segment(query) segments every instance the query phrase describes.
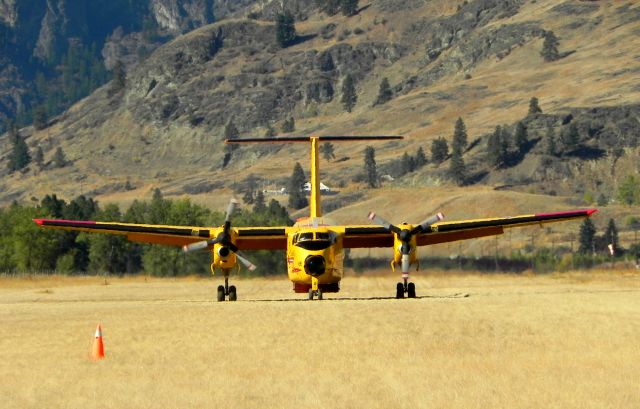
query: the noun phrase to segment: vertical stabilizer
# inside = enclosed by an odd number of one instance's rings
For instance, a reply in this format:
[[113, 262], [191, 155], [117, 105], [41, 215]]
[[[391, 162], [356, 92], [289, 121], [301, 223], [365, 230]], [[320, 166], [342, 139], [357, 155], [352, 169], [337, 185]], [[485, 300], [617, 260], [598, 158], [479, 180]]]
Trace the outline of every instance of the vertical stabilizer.
[[312, 218], [321, 216], [320, 188], [319, 165], [319, 137], [310, 137], [311, 145], [311, 175], [310, 186], [311, 190], [310, 203], [310, 217]]

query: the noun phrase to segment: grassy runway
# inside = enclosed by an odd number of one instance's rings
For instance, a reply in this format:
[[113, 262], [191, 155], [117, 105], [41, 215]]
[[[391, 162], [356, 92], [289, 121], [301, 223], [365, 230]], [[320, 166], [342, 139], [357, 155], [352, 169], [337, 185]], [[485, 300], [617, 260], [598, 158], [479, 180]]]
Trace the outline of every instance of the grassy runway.
[[[183, 408], [187, 407], [320, 408], [445, 408], [454, 407], [477, 408], [639, 408], [640, 400], [640, 274], [594, 272], [538, 276], [434, 274], [415, 277], [420, 299], [400, 300], [385, 298], [395, 293], [395, 276], [346, 277], [342, 292], [321, 302], [280, 302], [305, 297], [291, 292], [287, 279], [238, 279], [239, 302], [213, 303], [218, 279], [188, 279], [166, 280], [135, 278], [116, 279], [74, 278], [0, 279], [0, 394], [3, 408]], [[96, 323], [102, 323], [107, 359], [97, 363], [87, 359]]]

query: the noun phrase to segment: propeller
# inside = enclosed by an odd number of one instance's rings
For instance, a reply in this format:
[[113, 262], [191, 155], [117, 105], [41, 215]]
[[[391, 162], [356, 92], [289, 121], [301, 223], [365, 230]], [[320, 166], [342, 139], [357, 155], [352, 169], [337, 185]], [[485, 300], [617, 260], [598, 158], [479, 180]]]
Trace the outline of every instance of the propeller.
[[402, 229], [402, 228], [392, 224], [373, 212], [369, 212], [368, 218], [377, 224], [394, 233], [402, 243], [400, 248], [401, 256], [402, 273], [408, 273], [410, 266], [411, 240], [414, 235], [428, 230], [431, 225], [445, 218], [441, 212], [427, 218], [411, 229]]
[[239, 254], [238, 248], [231, 240], [231, 236], [230, 232], [231, 226], [231, 217], [238, 205], [238, 201], [232, 198], [227, 208], [223, 229], [215, 238], [203, 241], [193, 243], [183, 246], [183, 251], [186, 253], [207, 249], [216, 244], [220, 244], [222, 246], [219, 251], [219, 255], [223, 256], [227, 255], [229, 251], [233, 252], [238, 260], [248, 269], [253, 272], [257, 267], [245, 257]]

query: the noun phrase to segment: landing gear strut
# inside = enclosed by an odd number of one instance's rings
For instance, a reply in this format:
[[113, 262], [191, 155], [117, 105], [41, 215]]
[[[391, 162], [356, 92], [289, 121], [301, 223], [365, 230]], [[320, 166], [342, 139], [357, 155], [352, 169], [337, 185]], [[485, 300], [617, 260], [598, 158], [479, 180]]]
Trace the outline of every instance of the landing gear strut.
[[396, 288], [396, 299], [400, 299], [404, 298], [404, 294], [407, 294], [407, 298], [416, 298], [415, 284], [411, 282], [409, 283], [406, 277], [402, 282], [398, 282]]
[[222, 302], [220, 301], [225, 301], [227, 295], [229, 301], [237, 301], [237, 291], [236, 287], [232, 285], [230, 287], [228, 282], [230, 277], [226, 273], [225, 278], [225, 285], [219, 285], [217, 289], [217, 301]]

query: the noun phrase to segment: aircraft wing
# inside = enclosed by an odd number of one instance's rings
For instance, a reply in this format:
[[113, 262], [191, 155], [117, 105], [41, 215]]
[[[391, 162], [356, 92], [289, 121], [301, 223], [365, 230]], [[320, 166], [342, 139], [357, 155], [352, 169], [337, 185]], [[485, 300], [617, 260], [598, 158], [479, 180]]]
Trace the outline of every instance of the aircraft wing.
[[[529, 215], [501, 218], [477, 219], [434, 223], [425, 231], [418, 234], [416, 241], [419, 246], [429, 245], [489, 236], [502, 234], [505, 228], [519, 227], [572, 220], [591, 216], [597, 210], [593, 209], [575, 211]], [[369, 225], [360, 226], [343, 226], [344, 232], [343, 247], [349, 248], [392, 247], [394, 241], [393, 234], [384, 227]]]
[[[207, 227], [134, 224], [130, 223], [64, 220], [33, 219], [40, 227], [74, 231], [111, 234], [126, 236], [129, 241], [181, 247], [186, 245], [215, 237], [222, 231], [222, 227], [211, 228]], [[286, 227], [240, 227], [231, 229], [237, 234], [235, 243], [242, 250], [266, 249], [286, 249]]]

